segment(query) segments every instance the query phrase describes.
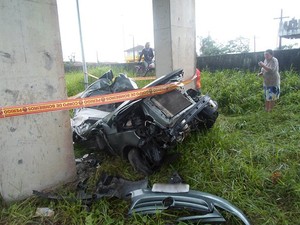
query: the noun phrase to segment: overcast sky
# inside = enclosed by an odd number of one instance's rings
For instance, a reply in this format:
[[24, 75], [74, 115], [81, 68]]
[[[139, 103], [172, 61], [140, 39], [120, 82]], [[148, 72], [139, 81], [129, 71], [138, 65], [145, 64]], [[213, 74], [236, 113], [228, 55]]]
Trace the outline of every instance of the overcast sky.
[[[151, 42], [152, 47], [154, 47], [152, 5], [152, 0], [78, 0], [79, 4], [81, 22], [85, 57], [87, 62], [96, 62], [98, 57], [99, 61], [122, 62], [124, 59], [124, 50], [133, 47], [133, 41], [135, 45], [144, 45], [147, 40]], [[275, 49], [278, 45], [278, 32], [279, 20], [273, 19], [280, 17], [281, 8], [283, 11], [283, 16], [290, 16], [284, 20], [289, 20], [293, 18], [300, 19], [299, 0], [207, 0], [195, 0], [196, 4], [196, 33], [197, 37], [206, 37], [210, 34], [211, 38], [219, 43], [225, 43], [240, 36], [250, 39], [250, 50], [254, 51], [254, 36], [256, 41], [256, 51], [263, 51], [268, 48]], [[75, 54], [76, 60], [81, 61], [81, 54], [78, 23], [76, 0], [57, 0], [62, 45], [64, 60], [68, 61], [68, 57], [72, 54]], [[297, 43], [300, 48], [300, 39], [294, 40], [283, 39], [282, 44], [285, 45]], [[197, 45], [200, 38], [196, 38]]]

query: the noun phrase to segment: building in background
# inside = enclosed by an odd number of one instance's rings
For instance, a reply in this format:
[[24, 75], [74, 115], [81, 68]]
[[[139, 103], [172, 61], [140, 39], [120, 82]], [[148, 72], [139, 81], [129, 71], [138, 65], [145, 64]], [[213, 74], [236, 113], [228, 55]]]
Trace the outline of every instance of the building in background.
[[140, 54], [144, 47], [143, 45], [138, 45], [134, 47], [126, 50], [124, 50], [125, 62], [137, 62], [139, 59]]

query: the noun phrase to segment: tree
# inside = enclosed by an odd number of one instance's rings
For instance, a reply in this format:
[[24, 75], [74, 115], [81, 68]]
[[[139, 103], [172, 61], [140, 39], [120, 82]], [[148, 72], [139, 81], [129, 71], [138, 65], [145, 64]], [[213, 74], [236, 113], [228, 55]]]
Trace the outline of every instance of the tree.
[[73, 52], [72, 51], [71, 55], [68, 56], [70, 63], [75, 63], [75, 53]]
[[214, 41], [210, 36], [205, 37], [207, 38], [200, 38], [200, 55], [206, 55], [204, 56], [211, 55], [217, 55], [223, 53], [221, 51], [222, 46], [221, 46]]
[[282, 49], [276, 48], [280, 50], [282, 50], [290, 49], [297, 48], [298, 47], [298, 43], [294, 43], [289, 45], [284, 45], [280, 48]]
[[204, 56], [215, 55], [225, 54], [234, 53], [238, 53], [249, 52], [250, 50], [249, 46], [250, 40], [246, 38], [242, 37], [239, 37], [233, 40], [228, 41], [225, 45], [220, 44], [215, 42], [210, 36], [208, 36], [204, 38], [200, 37], [200, 55]]
[[249, 38], [239, 37], [233, 40], [228, 41], [224, 48], [222, 52], [225, 54], [232, 53], [242, 53], [249, 52], [250, 50], [249, 46], [250, 42]]

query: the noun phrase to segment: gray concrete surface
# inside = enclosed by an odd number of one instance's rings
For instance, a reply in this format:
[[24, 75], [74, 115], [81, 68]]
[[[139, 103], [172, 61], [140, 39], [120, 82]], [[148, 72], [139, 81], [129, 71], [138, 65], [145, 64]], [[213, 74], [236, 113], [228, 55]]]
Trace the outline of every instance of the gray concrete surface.
[[196, 59], [195, 20], [195, 0], [153, 0], [154, 35], [156, 67], [156, 75], [159, 77], [179, 68], [183, 68], [185, 73], [185, 78], [187, 79], [191, 77], [195, 74]]
[[[67, 99], [59, 30], [56, 0], [25, 1], [21, 0], [0, 1], [0, 25], [1, 29], [0, 44], [0, 106], [10, 106], [42, 102], [53, 100]], [[0, 193], [5, 201], [19, 200], [31, 195], [33, 189], [38, 190], [53, 187], [71, 180], [75, 175], [75, 166], [69, 114], [67, 110], [62, 112], [52, 112], [0, 119]]]

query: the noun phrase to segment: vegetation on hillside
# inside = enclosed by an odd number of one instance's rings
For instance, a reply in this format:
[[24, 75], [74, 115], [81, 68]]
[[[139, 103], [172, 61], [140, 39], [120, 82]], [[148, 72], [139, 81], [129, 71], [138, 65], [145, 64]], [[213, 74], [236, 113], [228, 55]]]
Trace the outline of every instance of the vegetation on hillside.
[[[151, 184], [158, 182], [166, 182], [175, 170], [190, 185], [191, 189], [211, 193], [226, 199], [241, 209], [254, 225], [282, 225], [299, 224], [300, 212], [300, 150], [300, 83], [299, 74], [292, 71], [281, 73], [281, 96], [274, 110], [270, 113], [264, 112], [262, 81], [255, 73], [236, 71], [220, 71], [212, 73], [203, 71], [202, 76], [202, 94], [208, 94], [218, 102], [220, 115], [214, 127], [207, 132], [194, 134], [189, 137], [173, 151], [181, 153], [181, 157], [175, 162], [163, 166], [160, 171], [148, 177]], [[137, 215], [131, 218], [126, 217], [131, 202], [112, 198], [100, 200], [94, 203], [88, 211], [79, 201], [71, 202], [64, 200], [58, 202], [32, 197], [23, 201], [8, 205], [2, 204], [0, 216], [0, 224], [121, 224], [172, 224], [172, 217], [160, 214], [151, 217]], [[101, 164], [96, 173], [90, 178], [89, 184], [92, 191], [100, 174], [105, 171], [113, 175], [118, 175], [130, 180], [144, 178], [139, 174], [135, 173], [129, 163], [118, 158], [102, 154]], [[83, 86], [77, 87], [84, 81], [81, 73], [66, 74], [68, 95], [72, 96], [83, 90]], [[48, 207], [54, 210], [55, 214], [53, 217], [35, 217], [35, 211], [37, 207]], [[63, 195], [74, 196], [74, 192], [68, 188], [63, 188], [58, 191]], [[234, 217], [225, 214], [229, 224], [243, 224]], [[105, 68], [90, 72], [98, 76], [110, 68]], [[81, 156], [86, 153], [84, 149], [75, 148], [76, 156]]]

